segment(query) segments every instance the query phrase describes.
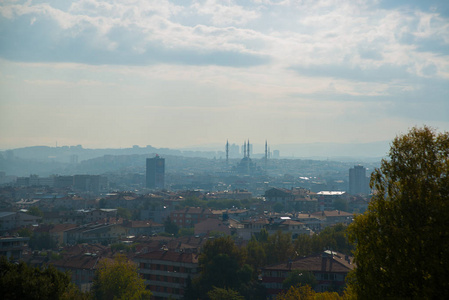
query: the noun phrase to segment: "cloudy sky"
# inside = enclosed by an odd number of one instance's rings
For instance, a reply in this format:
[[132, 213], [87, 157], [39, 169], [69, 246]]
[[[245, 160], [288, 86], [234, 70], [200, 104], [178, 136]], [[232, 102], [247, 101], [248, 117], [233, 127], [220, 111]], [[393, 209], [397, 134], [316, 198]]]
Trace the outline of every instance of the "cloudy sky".
[[272, 144], [324, 142], [365, 142], [390, 140], [411, 127], [426, 124], [443, 131], [449, 131], [449, 0], [434, 1], [292, 0], [249, 0], [245, 1], [185, 0], [168, 1], [160, 0], [92, 0], [70, 1], [50, 0], [38, 1], [0, 0], [0, 149], [37, 145], [82, 145], [86, 148], [129, 147], [133, 145], [177, 148], [195, 145], [231, 142], [241, 144], [245, 138], [261, 144], [267, 139]]

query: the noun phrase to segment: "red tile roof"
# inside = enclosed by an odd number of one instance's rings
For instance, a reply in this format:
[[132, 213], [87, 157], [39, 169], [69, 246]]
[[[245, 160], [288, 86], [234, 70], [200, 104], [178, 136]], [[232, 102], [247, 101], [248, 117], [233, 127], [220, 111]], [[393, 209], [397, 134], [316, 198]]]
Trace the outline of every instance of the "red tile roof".
[[193, 253], [189, 253], [169, 251], [155, 251], [136, 256], [136, 259], [156, 260], [176, 262], [185, 263], [198, 263], [198, 258], [199, 254]]

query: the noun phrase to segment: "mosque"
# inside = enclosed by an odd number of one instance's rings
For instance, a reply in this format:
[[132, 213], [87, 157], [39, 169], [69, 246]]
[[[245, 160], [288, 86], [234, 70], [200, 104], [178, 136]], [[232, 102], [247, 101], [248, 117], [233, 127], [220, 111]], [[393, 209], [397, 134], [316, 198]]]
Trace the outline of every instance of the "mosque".
[[[248, 138], [248, 141], [245, 141], [242, 147], [243, 157], [239, 163], [231, 169], [239, 175], [260, 175], [264, 173], [261, 168], [257, 166], [257, 165], [250, 157], [252, 146]], [[265, 165], [267, 164], [268, 156], [269, 151], [268, 150], [267, 142], [265, 142], [265, 155], [264, 157]], [[226, 147], [226, 162], [228, 165], [229, 157], [229, 143], [227, 140]]]

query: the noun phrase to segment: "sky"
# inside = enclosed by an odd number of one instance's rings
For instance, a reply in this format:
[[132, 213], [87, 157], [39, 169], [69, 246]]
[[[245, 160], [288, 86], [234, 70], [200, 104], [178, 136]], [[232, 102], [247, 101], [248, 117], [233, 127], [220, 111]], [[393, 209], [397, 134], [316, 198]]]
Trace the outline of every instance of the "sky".
[[449, 131], [449, 0], [436, 1], [290, 0], [249, 0], [245, 1], [187, 0], [124, 0], [36, 1], [0, 0], [0, 150], [37, 145], [82, 145], [86, 148], [132, 147], [132, 145], [177, 148], [203, 145], [232, 143], [241, 144], [247, 139], [262, 145], [267, 140], [272, 145], [322, 142], [331, 143], [364, 143], [390, 140], [414, 126], [429, 125], [440, 131]]

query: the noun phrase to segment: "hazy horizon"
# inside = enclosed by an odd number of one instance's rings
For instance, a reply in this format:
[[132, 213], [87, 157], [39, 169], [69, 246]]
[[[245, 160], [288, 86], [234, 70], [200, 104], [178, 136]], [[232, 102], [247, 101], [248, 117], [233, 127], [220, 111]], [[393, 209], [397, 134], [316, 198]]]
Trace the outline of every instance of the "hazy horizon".
[[82, 144], [85, 148], [125, 148], [134, 146], [179, 149], [209, 144], [225, 145], [226, 140], [240, 145], [249, 138], [251, 143], [263, 144], [267, 140], [272, 145], [323, 143], [357, 143], [386, 142], [416, 126], [429, 125], [440, 131], [449, 131], [449, 1], [374, 1], [283, 1], [267, 0], [237, 1], [195, 0], [190, 1], [96, 0], [68, 1], [46, 0], [5, 0], [0, 5], [0, 149], [11, 149], [38, 145], [55, 146]]

